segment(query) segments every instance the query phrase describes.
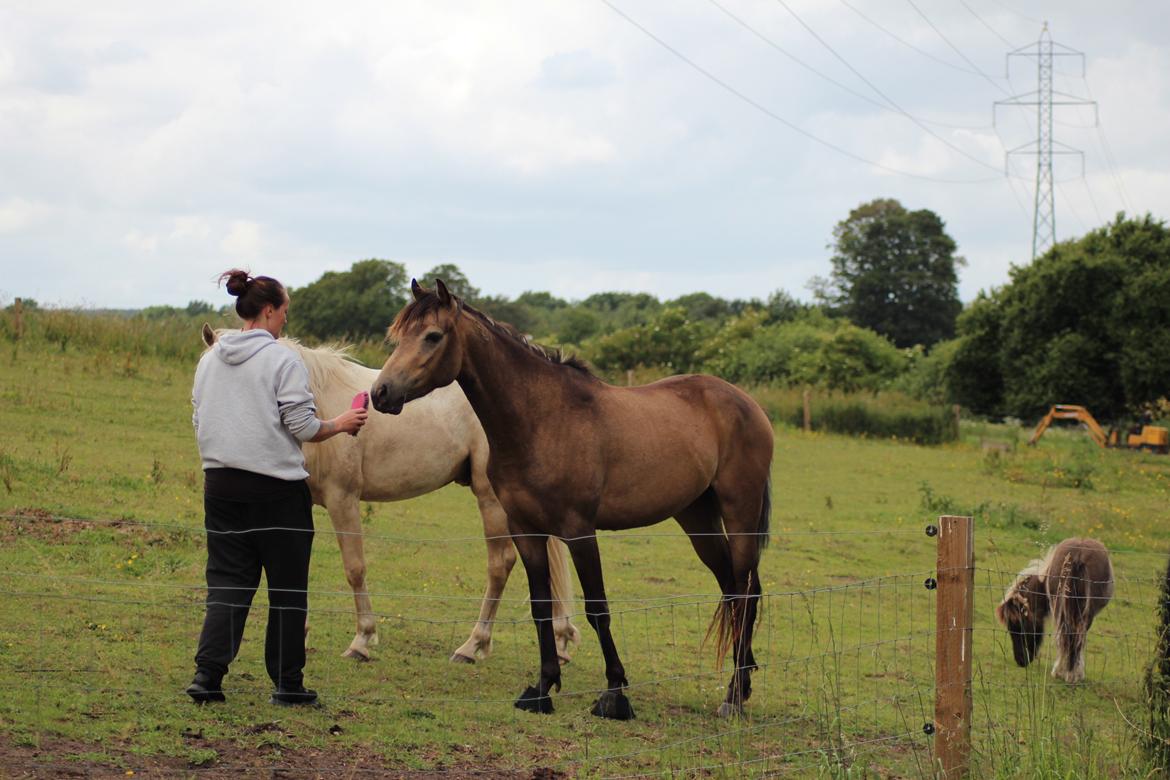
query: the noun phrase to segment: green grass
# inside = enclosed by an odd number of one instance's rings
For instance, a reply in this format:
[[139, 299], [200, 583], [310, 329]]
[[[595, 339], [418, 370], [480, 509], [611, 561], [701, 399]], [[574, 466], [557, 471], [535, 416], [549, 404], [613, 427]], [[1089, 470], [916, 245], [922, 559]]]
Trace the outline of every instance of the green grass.
[[[510, 703], [537, 671], [523, 568], [517, 565], [500, 611], [493, 657], [475, 666], [451, 666], [446, 657], [465, 639], [477, 612], [485, 575], [481, 528], [471, 493], [455, 485], [416, 500], [364, 509], [369, 577], [382, 640], [368, 665], [339, 658], [353, 633], [352, 602], [326, 514], [317, 509], [307, 679], [321, 691], [327, 706], [307, 712], [272, 709], [262, 656], [265, 598], [258, 594], [240, 657], [226, 681], [229, 703], [196, 709], [183, 695], [202, 618], [201, 474], [190, 423], [190, 363], [143, 354], [128, 371], [124, 354], [29, 341], [0, 357], [0, 550], [0, 669], [10, 694], [0, 701], [0, 735], [14, 745], [40, 746], [60, 762], [131, 767], [152, 757], [174, 758], [191, 767], [224, 765], [240, 755], [298, 757], [310, 766], [343, 767], [356, 755], [402, 769], [551, 767], [582, 775], [699, 773], [843, 777], [929, 775], [930, 743], [921, 728], [933, 715], [934, 594], [921, 584], [935, 567], [935, 542], [922, 531], [940, 513], [976, 515], [975, 776], [1112, 777], [1140, 775], [1145, 768], [1131, 723], [1143, 724], [1141, 677], [1153, 646], [1157, 586], [1170, 535], [1165, 522], [1170, 458], [1099, 449], [1076, 431], [1050, 431], [1036, 449], [1021, 446], [1027, 432], [1001, 426], [965, 425], [961, 441], [940, 447], [778, 429], [773, 476], [773, 540], [760, 569], [767, 600], [756, 640], [758, 671], [746, 720], [731, 723], [713, 717], [727, 681], [701, 643], [713, 608], [713, 582], [673, 523], [602, 538], [601, 548], [617, 639], [638, 718], [630, 723], [600, 721], [587, 713], [604, 671], [593, 631], [578, 617], [583, 637], [550, 717], [521, 714]], [[1049, 678], [1051, 642], [1033, 667], [1019, 670], [991, 611], [1014, 573], [1051, 543], [1074, 533], [1097, 536], [1113, 550], [1118, 593], [1088, 637], [1088, 682], [1074, 689]], [[84, 523], [52, 522], [37, 514], [87, 519]], [[980, 446], [989, 439], [1010, 444], [1003, 451]]]

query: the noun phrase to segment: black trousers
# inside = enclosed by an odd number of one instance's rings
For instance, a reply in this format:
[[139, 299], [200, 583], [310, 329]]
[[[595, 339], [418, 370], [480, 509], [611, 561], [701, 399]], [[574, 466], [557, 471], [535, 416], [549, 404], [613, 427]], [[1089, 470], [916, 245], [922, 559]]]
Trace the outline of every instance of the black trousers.
[[208, 551], [206, 614], [195, 660], [197, 669], [217, 680], [226, 674], [239, 649], [251, 604], [263, 570], [266, 575], [270, 605], [264, 656], [268, 675], [279, 688], [303, 685], [308, 574], [313, 536], [312, 501], [306, 482], [289, 483], [290, 489], [254, 502], [230, 499], [204, 494]]

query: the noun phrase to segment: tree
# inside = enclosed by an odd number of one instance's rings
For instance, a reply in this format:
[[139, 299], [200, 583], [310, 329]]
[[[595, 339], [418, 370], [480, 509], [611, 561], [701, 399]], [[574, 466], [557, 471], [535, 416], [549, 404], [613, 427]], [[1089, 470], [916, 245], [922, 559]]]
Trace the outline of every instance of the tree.
[[563, 344], [581, 344], [584, 340], [593, 336], [600, 330], [601, 320], [598, 314], [593, 311], [582, 306], [572, 306], [559, 310], [555, 318], [557, 341]]
[[402, 264], [380, 259], [368, 259], [354, 263], [348, 271], [325, 273], [316, 281], [304, 287], [290, 290], [290, 331], [297, 336], [308, 336], [318, 340], [337, 339], [357, 340], [382, 337], [398, 312], [408, 300], [408, 276]]
[[481, 311], [496, 320], [508, 323], [524, 334], [531, 334], [539, 323], [533, 312], [533, 308], [519, 301], [513, 301], [504, 296], [487, 296], [479, 299], [475, 305]]
[[959, 317], [957, 344], [946, 373], [957, 401], [977, 412], [1034, 420], [1055, 402], [1086, 405], [1099, 420], [1116, 421], [1158, 401], [1170, 393], [1170, 309], [1164, 302], [1170, 298], [1170, 229], [1150, 216], [1130, 220], [1120, 213], [1113, 222], [1074, 241], [1061, 242], [1028, 266], [1012, 268], [1011, 283], [989, 295], [982, 295]]
[[951, 356], [945, 368], [947, 383], [951, 389], [953, 401], [976, 412], [996, 417], [1002, 416], [1004, 401], [1004, 382], [1001, 360], [1003, 317], [1001, 305], [994, 292], [990, 295], [981, 292], [977, 297], [960, 315], [957, 322], [959, 336], [951, 349]]
[[1007, 412], [1023, 418], [1035, 417], [1053, 403], [1080, 403], [1101, 419], [1114, 420], [1168, 394], [1170, 384], [1170, 314], [1165, 303], [1170, 292], [1170, 233], [1165, 224], [1150, 217], [1127, 219], [1121, 213], [1114, 222], [1079, 239], [1058, 244], [1029, 266], [1012, 269], [1012, 283], [1002, 291], [1003, 320], [1002, 357]]
[[713, 320], [720, 321], [727, 318], [731, 311], [729, 303], [724, 299], [715, 297], [705, 292], [697, 292], [684, 295], [664, 303], [664, 307], [680, 307], [686, 310], [689, 320]]
[[436, 266], [417, 280], [427, 288], [434, 288], [436, 279], [441, 279], [449, 291], [458, 297], [470, 303], [476, 303], [481, 295], [480, 290], [472, 285], [468, 279], [455, 264], [445, 263]]
[[586, 357], [601, 370], [619, 370], [645, 366], [663, 366], [676, 373], [693, 370], [698, 360], [698, 351], [703, 341], [710, 336], [711, 326], [707, 323], [689, 321], [684, 308], [664, 308], [649, 322], [624, 328], [594, 340], [587, 346]]
[[955, 320], [962, 308], [958, 296], [956, 267], [966, 263], [955, 255], [956, 243], [946, 232], [942, 219], [930, 210], [907, 211], [896, 199], [879, 199], [859, 206], [834, 228], [832, 271], [830, 280], [814, 279], [811, 283], [815, 294], [855, 324], [886, 336], [898, 347], [908, 347], [918, 344], [929, 346], [954, 335]]

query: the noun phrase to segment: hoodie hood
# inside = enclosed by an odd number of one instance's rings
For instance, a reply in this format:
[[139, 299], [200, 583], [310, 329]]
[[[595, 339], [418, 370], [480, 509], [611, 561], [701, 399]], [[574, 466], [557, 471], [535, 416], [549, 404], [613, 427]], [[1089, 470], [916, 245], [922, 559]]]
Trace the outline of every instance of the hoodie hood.
[[221, 334], [214, 345], [214, 352], [219, 359], [230, 365], [238, 365], [244, 363], [265, 348], [278, 343], [268, 331], [258, 328], [253, 330], [243, 331], [234, 331]]

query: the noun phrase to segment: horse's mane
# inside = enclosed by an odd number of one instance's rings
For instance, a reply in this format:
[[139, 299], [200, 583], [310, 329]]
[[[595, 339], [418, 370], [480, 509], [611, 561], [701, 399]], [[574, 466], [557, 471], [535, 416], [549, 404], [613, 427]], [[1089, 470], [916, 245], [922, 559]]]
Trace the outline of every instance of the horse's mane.
[[301, 358], [309, 373], [310, 386], [317, 392], [333, 381], [345, 381], [353, 378], [353, 368], [366, 368], [350, 354], [350, 347], [328, 344], [313, 348], [307, 347], [294, 338], [282, 337], [277, 342], [294, 350]]
[[[313, 348], [301, 344], [299, 340], [291, 337], [280, 337], [278, 343], [295, 351], [301, 358], [309, 372], [310, 386], [316, 393], [334, 379], [344, 380], [352, 377], [352, 368], [366, 368], [350, 354], [350, 347], [328, 344]], [[226, 328], [212, 329], [216, 341], [222, 333], [234, 330]], [[203, 352], [212, 348], [208, 345]]]
[[[535, 355], [553, 364], [567, 367], [591, 378], [595, 378], [587, 364], [576, 355], [565, 355], [561, 349], [550, 349], [534, 342], [509, 323], [498, 321], [469, 305], [455, 296], [450, 296], [456, 301], [459, 310], [470, 315], [475, 322], [489, 331], [498, 334], [523, 347]], [[392, 337], [410, 324], [421, 320], [431, 313], [436, 312], [444, 306], [435, 292], [428, 292], [421, 298], [413, 301], [401, 311], [387, 332]]]
[[1005, 600], [1013, 596], [1024, 583], [1032, 576], [1038, 576], [1042, 584], [1045, 580], [1047, 572], [1053, 555], [1058, 545], [1051, 545], [1042, 558], [1031, 560], [1025, 568], [1018, 573], [1015, 579], [1005, 592]]

